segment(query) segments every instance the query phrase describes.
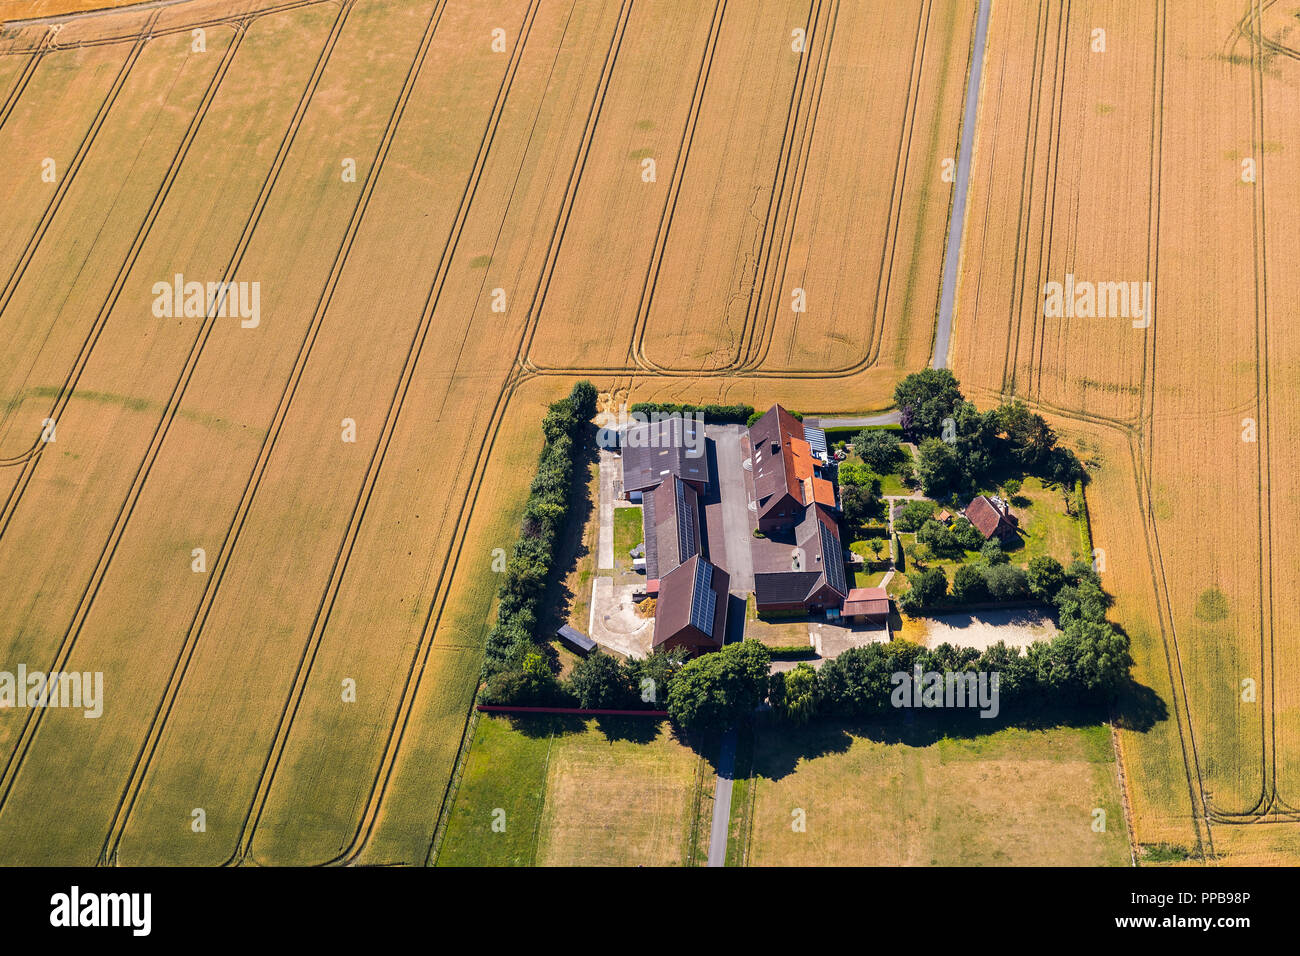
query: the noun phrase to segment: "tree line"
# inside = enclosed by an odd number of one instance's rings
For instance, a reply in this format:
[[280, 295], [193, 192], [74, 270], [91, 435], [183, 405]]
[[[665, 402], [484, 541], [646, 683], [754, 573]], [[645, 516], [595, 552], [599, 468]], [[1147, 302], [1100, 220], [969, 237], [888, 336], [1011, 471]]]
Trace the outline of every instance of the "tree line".
[[541, 669], [550, 674], [552, 666], [535, 636], [543, 612], [542, 603], [555, 570], [553, 565], [558, 543], [571, 511], [571, 489], [575, 463], [583, 433], [596, 411], [597, 391], [588, 380], [576, 382], [569, 396], [551, 404], [542, 423], [544, 442], [525, 507], [518, 538], [507, 561], [498, 596], [497, 620], [488, 636], [483, 668], [485, 679], [509, 671], [521, 679]]

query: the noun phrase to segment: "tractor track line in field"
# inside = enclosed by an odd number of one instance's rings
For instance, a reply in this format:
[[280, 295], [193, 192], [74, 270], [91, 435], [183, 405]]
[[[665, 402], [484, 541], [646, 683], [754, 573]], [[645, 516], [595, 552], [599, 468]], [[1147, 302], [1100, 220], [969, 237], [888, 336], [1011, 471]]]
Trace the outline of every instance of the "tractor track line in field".
[[48, 49], [50, 34], [46, 33], [38, 47], [31, 51], [23, 51], [21, 55], [28, 56], [28, 60], [14, 85], [7, 94], [4, 102], [0, 106], [0, 131], [4, 128], [11, 113], [24, 92], [32, 76], [37, 70]]
[[[127, 255], [116, 274], [107, 297], [79, 350], [71, 368], [57, 392], [48, 418], [57, 421], [75, 388], [130, 272], [170, 191], [211, 104], [246, 33], [243, 28], [236, 28], [190, 123], [137, 231]], [[37, 456], [44, 446], [39, 438], [25, 452], [7, 459], [0, 459], [0, 467], [25, 464]], [[0, 511], [0, 539], [7, 522]]]
[[[891, 191], [891, 205], [886, 244], [882, 249], [881, 265], [878, 273], [876, 298], [869, 352], [856, 365], [867, 368], [878, 360], [883, 338], [889, 292], [892, 284], [893, 270], [906, 192], [909, 164], [922, 86], [924, 82], [924, 69], [933, 4], [928, 2], [924, 9], [923, 25], [914, 52], [915, 74], [908, 86], [912, 104], [903, 130], [900, 130], [899, 159], [895, 172], [895, 183]], [[974, 63], [969, 66], [973, 74]]]
[[838, 0], [815, 0], [808, 21], [812, 44], [801, 57], [791, 95], [759, 242], [754, 274], [746, 295], [746, 310], [739, 333], [735, 337], [735, 351], [724, 367], [738, 368], [744, 365], [767, 301], [769, 286], [774, 286], [789, 252], [786, 240], [796, 219], [816, 125], [817, 112], [829, 63], [839, 4]]
[[[816, 374], [831, 377], [850, 368], [854, 373], [871, 366], [876, 359], [880, 339], [889, 278], [885, 271], [892, 269], [893, 251], [901, 218], [911, 140], [915, 128], [932, 5], [928, 0], [919, 8], [912, 60], [899, 133], [899, 144], [890, 194], [890, 203], [873, 299], [874, 307], [867, 351], [861, 359], [838, 369], [818, 370]], [[762, 368], [769, 354], [776, 325], [775, 316], [782, 300], [773, 295], [756, 340], [751, 327], [742, 360], [722, 372], [742, 371], [760, 377], [784, 377], [787, 370], [771, 370]], [[820, 76], [815, 105], [819, 111], [825, 72]], [[825, 71], [829, 70], [829, 45], [833, 41], [834, 21], [832, 24], [825, 60]], [[792, 338], [798, 323], [797, 317], [792, 325]], [[800, 369], [790, 377], [803, 377]], [[883, 285], [887, 290], [882, 298], [881, 291]], [[811, 125], [817, 123], [815, 113]], [[796, 197], [794, 215], [799, 201]], [[816, 132], [810, 129], [809, 137]]]
[[254, 795], [242, 822], [236, 848], [227, 865], [238, 865], [252, 858], [252, 844], [273, 785], [345, 575], [415, 373], [463, 230], [470, 214], [498, 130], [540, 8], [540, 0], [532, 0], [527, 9], [488, 119], [449, 234], [444, 244], [428, 295], [412, 337], [379, 437], [374, 448], [323, 593], [276, 726], [276, 732], [263, 763]]
[[0, 288], [0, 314], [5, 309], [51, 223], [57, 214], [63, 200], [74, 183], [79, 170], [96, 139], [147, 42], [142, 36], [133, 43], [104, 98], [63, 173], [59, 178], [54, 192], [8, 277]]
[[1034, 56], [1031, 75], [1038, 78], [1031, 91], [1029, 109], [1031, 118], [1026, 124], [1025, 140], [1021, 153], [1026, 159], [1022, 175], [1016, 222], [1015, 252], [1012, 267], [1012, 279], [1008, 305], [1008, 335], [1005, 349], [1000, 391], [1005, 398], [1011, 395], [1012, 366], [1019, 337], [1020, 312], [1030, 247], [1029, 223], [1031, 218], [1035, 183], [1034, 171], [1038, 159], [1039, 128], [1044, 78], [1043, 73], [1050, 19], [1050, 8], [1040, 0], [1038, 18], [1035, 30]]
[[[54, 663], [47, 672], [64, 670], [107, 572], [166, 437], [216, 320], [216, 315], [209, 315], [197, 335], [167, 405], [116, 518], [112, 529], [58, 649]], [[341, 7], [279, 147], [223, 276], [228, 282], [236, 272], [279, 175], [313, 93], [351, 9], [353, 0], [346, 0]], [[40, 725], [44, 709], [36, 708], [28, 712], [13, 750], [0, 776], [0, 813], [4, 808], [16, 777]]]
[[[246, 27], [263, 18], [303, 8], [327, 3], [340, 4], [345, 0], [292, 0], [286, 3], [249, 13], [214, 17], [204, 20], [189, 22], [159, 30], [145, 27], [135, 32], [61, 44], [52, 41], [47, 49], [52, 52], [91, 48], [134, 41], [138, 39], [151, 39], [185, 33], [190, 33], [195, 29], [207, 29], [220, 26]], [[0, 51], [0, 56], [29, 55], [33, 50]], [[98, 11], [104, 13], [121, 13], [123, 8]], [[9, 21], [8, 26], [16, 25], [16, 21]], [[155, 14], [155, 19], [161, 15], [161, 10]], [[50, 36], [54, 36], [57, 31], [53, 31]]]
[[[1048, 105], [1046, 120], [1043, 125], [1041, 85], [1035, 111], [1034, 158], [1037, 163], [1041, 129], [1045, 130], [1044, 169], [1039, 203], [1033, 203], [1031, 192], [1030, 217], [1036, 208], [1041, 209], [1036, 250], [1031, 251], [1032, 228], [1026, 230], [1026, 255], [1016, 299], [1014, 334], [1007, 345], [1011, 351], [1008, 390], [1032, 397], [1032, 366], [1034, 359], [1033, 343], [1039, 317], [1039, 290], [1049, 265], [1055, 174], [1059, 153], [1061, 115], [1060, 105], [1064, 98], [1066, 37], [1068, 29], [1068, 3], [1063, 7], [1058, 6], [1054, 53], [1049, 62], [1046, 56], [1047, 38], [1044, 39], [1044, 61], [1055, 64], [1050, 79], [1051, 86], [1047, 93]], [[1022, 391], [1019, 381], [1020, 358], [1026, 312], [1028, 316], [1030, 336], [1026, 358], [1026, 375], [1030, 381]]]
[[[1033, 290], [1035, 307], [1031, 315], [1026, 394], [1032, 395], [1041, 390], [1043, 344], [1047, 336], [1045, 309], [1038, 308], [1039, 294], [1051, 272], [1060, 162], [1061, 144], [1063, 137], [1065, 94], [1067, 80], [1071, 3], [1067, 0], [1062, 14], [1060, 43], [1057, 56], [1059, 81], [1052, 109], [1054, 118], [1049, 127], [1049, 162], [1047, 174], [1051, 184], [1045, 187], [1044, 221], [1040, 236], [1037, 283]], [[1062, 256], [1068, 254], [1068, 245]], [[1038, 383], [1034, 381], [1038, 372]]]
[[[1269, 450], [1268, 369], [1267, 268], [1264, 171], [1261, 163], [1252, 191], [1252, 259], [1255, 300], [1255, 338], [1256, 400], [1254, 415], [1260, 427], [1256, 448], [1256, 482], [1257, 488], [1256, 529], [1259, 552], [1258, 590], [1259, 594], [1257, 627], [1259, 632], [1260, 678], [1268, 698], [1268, 706], [1260, 708], [1261, 766], [1260, 792], [1254, 804], [1244, 811], [1224, 810], [1208, 802], [1207, 810], [1219, 823], [1252, 823], [1270, 814], [1295, 816], [1296, 811], [1280, 800], [1277, 787], [1276, 724], [1276, 671], [1274, 655], [1271, 562], [1271, 471]], [[1264, 96], [1262, 8], [1254, 2], [1244, 22], [1249, 24], [1251, 67], [1251, 133], [1256, 143], [1264, 143]]]
[[[727, 0], [716, 0], [692, 94], [692, 99], [678, 144], [664, 207], [657, 228], [656, 239], [647, 268], [632, 334], [634, 343], [648, 310], [647, 295], [661, 261], [670, 222], [674, 213], [681, 182], [687, 165], [697, 122], [722, 26]], [[541, 323], [544, 292], [541, 299], [530, 306], [530, 322], [522, 347], [523, 363], [525, 370], [568, 374], [566, 369], [539, 365], [530, 355], [536, 331]], [[559, 253], [558, 243], [553, 246], [555, 261], [548, 260], [546, 268], [553, 272]], [[635, 358], [630, 346], [628, 358]], [[549, 277], [545, 286], [549, 288]]]
[[367, 176], [315, 308], [254, 467], [216, 557], [213, 570], [187, 632], [186, 641], [174, 665], [169, 684], [131, 771], [132, 775], [120, 799], [100, 857], [103, 864], [115, 863], [121, 839], [195, 650], [229, 564], [308, 361], [377, 184], [398, 127], [432, 41], [447, 0], [443, 0], [433, 10], [379, 142]]
[[[447, 558], [435, 584], [435, 593], [403, 687], [402, 698], [387, 735], [385, 748], [362, 815], [348, 846], [325, 864], [353, 863], [365, 848], [373, 829], [408, 725], [433, 642], [461, 556], [467, 531], [508, 404], [519, 386], [534, 376], [518, 366], [530, 337], [528, 328], [518, 340], [512, 361], [516, 367], [499, 394], [471, 471], [470, 491], [458, 510]], [[623, 0], [592, 100], [560, 210], [552, 231], [546, 258], [526, 314], [526, 323], [534, 328], [542, 314], [549, 285], [569, 221], [635, 0]], [[445, 802], [449, 779], [440, 799]]]
[[[832, 377], [845, 373], [852, 374], [869, 367], [876, 361], [883, 332], [883, 321], [899, 227], [902, 215], [912, 137], [915, 131], [932, 7], [932, 3], [927, 0], [919, 9], [912, 57], [890, 193], [890, 200], [873, 297], [873, 314], [867, 350], [861, 359], [839, 368], [820, 369], [813, 373], [803, 370], [762, 369], [769, 354], [776, 325], [775, 316], [781, 302], [774, 296], [755, 345], [752, 330], [743, 361], [723, 372], [741, 371], [759, 377], [808, 377], [812, 375]], [[816, 104], [820, 108], [820, 88]]]
[[[1178, 634], [1160, 540], [1153, 491], [1153, 459], [1159, 323], [1153, 317], [1148, 332], [1147, 356], [1143, 374], [1144, 394], [1140, 407], [1144, 410], [1139, 428], [1133, 435], [1130, 452], [1139, 490], [1139, 509], [1156, 598], [1157, 620], [1166, 654], [1175, 719], [1183, 752], [1192, 814], [1192, 825], [1198, 841], [1203, 840], [1200, 828], [1204, 827], [1203, 853], [1207, 846], [1211, 860], [1215, 855], [1212, 829], [1205, 793], [1205, 784]], [[1165, 0], [1160, 0], [1156, 16], [1155, 56], [1153, 66], [1153, 99], [1152, 152], [1154, 196], [1148, 219], [1149, 272], [1159, 281], [1159, 241], [1162, 206], [1163, 156], [1163, 131], [1167, 13]], [[1182, 703], [1180, 720], [1178, 702], [1180, 694]]]
[[[829, 73], [840, 6], [839, 0], [830, 5], [825, 24], [815, 34], [818, 50], [807, 108], [800, 111], [803, 121], [798, 143], [791, 146], [790, 155], [780, 166], [780, 184], [774, 191], [778, 201], [774, 214], [780, 217], [780, 233], [763, 246], [755, 291], [751, 292], [743, 332], [743, 339], [734, 366], [741, 368], [762, 364], [762, 358], [754, 357], [755, 342], [762, 346], [774, 325], [774, 320], [782, 298], [775, 288], [777, 282], [787, 271], [795, 232], [803, 202], [803, 190], [817, 132], [817, 126], [827, 77]], [[794, 174], [788, 196], [785, 188], [793, 162]], [[793, 327], [797, 328], [797, 316]]]

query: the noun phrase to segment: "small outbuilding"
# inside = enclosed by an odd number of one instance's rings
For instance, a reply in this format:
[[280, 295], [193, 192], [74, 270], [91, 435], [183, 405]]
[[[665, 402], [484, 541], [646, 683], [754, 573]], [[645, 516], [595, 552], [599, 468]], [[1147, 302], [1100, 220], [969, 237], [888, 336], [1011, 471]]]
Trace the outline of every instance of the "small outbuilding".
[[855, 623], [864, 623], [884, 626], [887, 622], [890, 611], [890, 599], [885, 589], [880, 587], [851, 589], [844, 602], [842, 610], [842, 617]]
[[587, 654], [595, 650], [597, 646], [594, 641], [569, 625], [564, 625], [557, 632], [557, 636], [567, 644], [580, 653]]

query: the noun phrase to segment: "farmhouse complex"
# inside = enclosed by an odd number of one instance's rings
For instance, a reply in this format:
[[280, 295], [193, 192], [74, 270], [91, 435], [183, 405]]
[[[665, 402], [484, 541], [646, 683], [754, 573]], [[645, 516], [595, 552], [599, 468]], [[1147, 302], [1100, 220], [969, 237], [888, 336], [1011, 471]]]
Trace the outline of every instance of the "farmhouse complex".
[[[641, 503], [647, 595], [656, 598], [653, 648], [685, 646], [698, 651], [723, 646], [728, 618], [729, 572], [710, 555], [703, 501], [744, 493], [749, 524], [744, 545], [753, 568], [752, 586], [743, 587], [737, 598], [752, 596], [759, 612], [826, 613], [837, 617], [849, 593], [835, 487], [828, 473], [824, 434], [816, 432], [811, 443], [800, 420], [776, 404], [739, 436], [740, 462], [732, 462], [745, 481], [725, 493], [710, 469], [710, 449], [717, 456], [717, 444], [706, 438], [701, 422], [678, 416], [626, 427], [621, 434], [621, 497]], [[877, 601], [858, 620], [883, 625], [887, 612], [879, 615]]]

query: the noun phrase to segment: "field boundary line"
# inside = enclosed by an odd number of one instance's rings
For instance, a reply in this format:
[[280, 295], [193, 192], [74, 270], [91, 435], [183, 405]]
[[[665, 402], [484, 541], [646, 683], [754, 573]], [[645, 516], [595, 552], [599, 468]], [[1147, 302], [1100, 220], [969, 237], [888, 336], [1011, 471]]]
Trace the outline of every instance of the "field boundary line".
[[432, 842], [425, 856], [424, 866], [429, 867], [436, 866], [455, 805], [481, 717], [481, 713], [476, 707], [471, 706], [470, 714], [461, 732], [461, 739], [451, 777], [440, 804]]

